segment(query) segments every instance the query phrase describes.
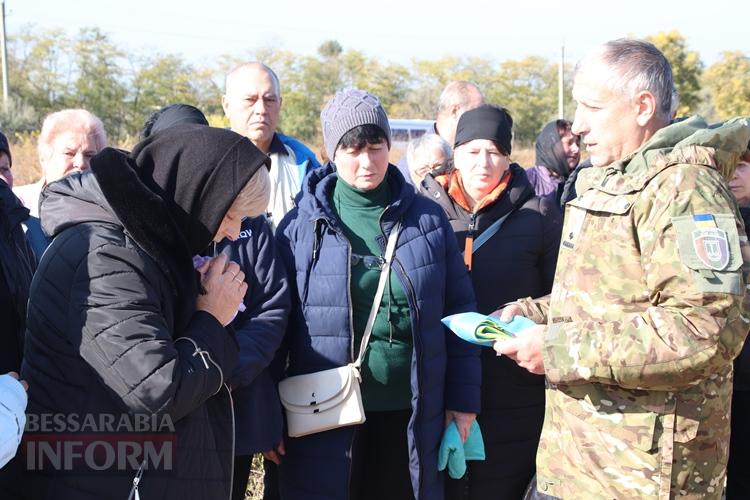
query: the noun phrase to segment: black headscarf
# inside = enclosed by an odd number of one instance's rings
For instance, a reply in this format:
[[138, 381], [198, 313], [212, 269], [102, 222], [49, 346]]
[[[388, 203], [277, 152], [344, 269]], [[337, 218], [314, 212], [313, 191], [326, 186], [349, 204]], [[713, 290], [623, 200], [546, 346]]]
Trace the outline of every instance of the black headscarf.
[[145, 139], [158, 132], [179, 124], [189, 123], [208, 126], [209, 124], [204, 114], [196, 107], [186, 104], [173, 104], [160, 109], [153, 113], [147, 120], [141, 133], [141, 138]]
[[567, 161], [557, 126], [557, 119], [546, 124], [537, 138], [535, 149], [536, 151], [536, 165], [541, 165], [564, 178], [567, 178], [570, 173], [570, 168]]
[[268, 157], [255, 147], [250, 140], [228, 130], [194, 125], [180, 124], [153, 135], [135, 147], [130, 156], [134, 162], [138, 176], [146, 186], [166, 202], [170, 215], [177, 224], [186, 240], [190, 253], [196, 254], [210, 244], [224, 216], [234, 200], [259, 167], [270, 161]]
[[181, 124], [155, 134], [137, 145], [130, 154], [111, 148], [106, 148], [92, 159], [91, 170], [110, 206], [129, 234], [164, 270], [173, 286], [175, 293], [184, 299], [179, 300], [177, 325], [183, 325], [192, 314], [198, 283], [191, 259], [210, 244], [231, 204], [256, 171], [271, 161], [246, 138], [227, 130], [197, 125]]

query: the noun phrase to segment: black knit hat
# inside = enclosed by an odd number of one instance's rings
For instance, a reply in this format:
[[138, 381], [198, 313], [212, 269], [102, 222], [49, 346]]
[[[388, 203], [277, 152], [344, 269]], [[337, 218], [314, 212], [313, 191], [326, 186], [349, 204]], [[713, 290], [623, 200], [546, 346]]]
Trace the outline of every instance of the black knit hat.
[[0, 133], [0, 152], [3, 152], [7, 154], [9, 162], [9, 165], [12, 166], [12, 158], [7, 137], [1, 132]]
[[454, 148], [471, 141], [478, 139], [492, 140], [507, 154], [511, 154], [512, 128], [512, 119], [507, 110], [491, 105], [484, 105], [462, 113], [457, 125]]

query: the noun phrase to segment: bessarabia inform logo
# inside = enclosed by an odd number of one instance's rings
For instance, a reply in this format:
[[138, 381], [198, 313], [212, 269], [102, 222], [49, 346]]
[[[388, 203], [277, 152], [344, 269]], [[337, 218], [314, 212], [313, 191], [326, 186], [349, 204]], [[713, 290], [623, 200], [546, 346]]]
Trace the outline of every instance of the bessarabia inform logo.
[[168, 470], [172, 469], [176, 433], [170, 415], [116, 414], [28, 414], [21, 450], [28, 470], [95, 472], [105, 470], [129, 472], [140, 468]]

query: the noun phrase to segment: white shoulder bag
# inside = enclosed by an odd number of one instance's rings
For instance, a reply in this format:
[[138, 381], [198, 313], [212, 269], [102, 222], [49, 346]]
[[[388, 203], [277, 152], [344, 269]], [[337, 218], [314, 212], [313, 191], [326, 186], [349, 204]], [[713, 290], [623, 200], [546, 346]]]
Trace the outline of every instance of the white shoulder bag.
[[360, 369], [367, 347], [389, 273], [392, 259], [401, 225], [396, 223], [389, 236], [378, 286], [362, 339], [357, 359], [345, 366], [317, 372], [290, 377], [281, 381], [278, 388], [281, 401], [286, 413], [288, 433], [290, 437], [298, 437], [346, 426], [360, 424], [365, 421], [365, 417], [360, 389], [361, 376]]

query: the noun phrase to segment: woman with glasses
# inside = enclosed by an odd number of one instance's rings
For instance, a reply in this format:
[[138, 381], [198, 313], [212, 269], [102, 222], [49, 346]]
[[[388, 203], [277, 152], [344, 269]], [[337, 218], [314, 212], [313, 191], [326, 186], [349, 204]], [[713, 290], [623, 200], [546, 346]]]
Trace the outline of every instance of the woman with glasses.
[[[510, 160], [512, 133], [512, 118], [505, 108], [485, 105], [464, 113], [458, 121], [454, 150], [454, 171], [447, 175], [425, 178], [421, 191], [442, 206], [455, 232], [473, 283], [479, 313], [489, 314], [505, 303], [521, 297], [540, 297], [550, 292], [554, 275], [561, 230], [561, 217], [553, 199], [537, 197], [522, 168]], [[544, 414], [544, 377], [530, 374], [505, 357], [497, 357], [493, 349], [484, 349], [482, 355], [482, 412], [479, 419], [485, 444], [486, 460], [468, 462], [468, 476], [460, 481], [449, 480], [447, 497], [463, 498], [467, 491], [470, 499], [520, 499], [535, 470], [535, 456]]]
[[440, 135], [429, 133], [412, 140], [407, 147], [407, 158], [410, 176], [414, 185], [419, 189], [421, 182], [427, 174], [436, 175], [444, 174], [452, 169], [453, 152], [451, 147]]
[[[281, 362], [286, 376], [306, 374], [348, 365], [357, 355], [373, 302], [378, 310], [362, 366], [361, 389], [366, 422], [285, 440], [285, 455], [280, 457], [281, 496], [285, 499], [443, 499], [443, 482], [437, 467], [437, 452], [446, 423], [454, 420], [464, 440], [479, 410], [480, 368], [478, 348], [461, 341], [442, 326], [441, 317], [475, 309], [472, 288], [445, 215], [435, 203], [417, 195], [395, 166], [389, 165], [390, 131], [387, 116], [378, 99], [363, 91], [352, 89], [337, 93], [320, 114], [325, 146], [332, 163], [307, 175], [298, 207], [287, 215], [277, 230], [277, 242], [293, 288], [293, 304]], [[400, 226], [390, 272], [380, 301], [374, 301], [388, 238]], [[279, 458], [278, 449], [265, 454]]]

